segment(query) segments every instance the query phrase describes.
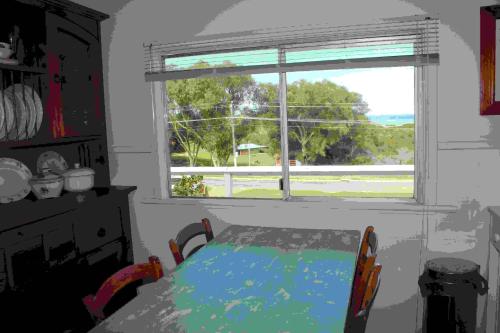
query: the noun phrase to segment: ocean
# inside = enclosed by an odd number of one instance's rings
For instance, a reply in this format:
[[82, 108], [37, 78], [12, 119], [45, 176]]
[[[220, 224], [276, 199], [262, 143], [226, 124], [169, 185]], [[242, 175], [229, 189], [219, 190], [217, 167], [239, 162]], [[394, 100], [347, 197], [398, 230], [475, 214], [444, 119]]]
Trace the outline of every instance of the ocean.
[[414, 115], [412, 114], [404, 114], [382, 115], [371, 115], [367, 114], [368, 119], [372, 122], [377, 123], [383, 125], [397, 125], [410, 124], [414, 123]]

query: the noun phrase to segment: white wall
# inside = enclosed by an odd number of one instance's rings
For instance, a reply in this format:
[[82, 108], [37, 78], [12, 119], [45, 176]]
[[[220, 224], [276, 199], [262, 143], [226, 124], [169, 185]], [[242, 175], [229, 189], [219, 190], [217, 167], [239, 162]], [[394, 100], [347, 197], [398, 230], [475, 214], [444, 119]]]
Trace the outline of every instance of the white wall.
[[[481, 271], [485, 273], [488, 233], [488, 215], [485, 210], [486, 205], [500, 204], [500, 153], [500, 117], [479, 117], [479, 7], [494, 2], [481, 0], [382, 0], [378, 1], [300, 0], [233, 0], [197, 1], [132, 0], [102, 25], [103, 47], [107, 85], [106, 99], [109, 112], [108, 125], [110, 133], [112, 179], [114, 184], [132, 184], [140, 187], [134, 197], [133, 222], [135, 259], [142, 262], [151, 252], [160, 256], [167, 268], [173, 265], [166, 242], [185, 224], [207, 216], [213, 221], [216, 233], [228, 224], [257, 224], [279, 226], [362, 229], [372, 223], [380, 237], [379, 261], [383, 266], [382, 285], [370, 318], [370, 332], [414, 332], [419, 328], [421, 319], [417, 314], [418, 292], [417, 279], [425, 259], [444, 255], [467, 258], [481, 264]], [[176, 200], [176, 204], [141, 204], [141, 198], [152, 195], [152, 187], [158, 179], [151, 147], [154, 138], [150, 94], [143, 78], [143, 43], [154, 40], [167, 42], [188, 40], [197, 36], [261, 28], [308, 24], [352, 24], [371, 21], [376, 18], [424, 14], [441, 18], [440, 51], [441, 58], [438, 75], [438, 141], [433, 143], [438, 146], [438, 165], [437, 203], [457, 206], [457, 212], [424, 215], [419, 212], [380, 210], [332, 209], [332, 202], [287, 202], [258, 200], [233, 203], [226, 201], [217, 202]], [[481, 298], [479, 310], [479, 326], [484, 303]]]

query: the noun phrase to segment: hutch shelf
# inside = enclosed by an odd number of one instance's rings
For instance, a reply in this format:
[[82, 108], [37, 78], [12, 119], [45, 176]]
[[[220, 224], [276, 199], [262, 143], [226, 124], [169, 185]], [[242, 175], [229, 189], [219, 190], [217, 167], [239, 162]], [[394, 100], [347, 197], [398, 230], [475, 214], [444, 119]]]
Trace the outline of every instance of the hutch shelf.
[[[76, 163], [95, 170], [94, 189], [81, 193], [63, 192], [58, 198], [37, 200], [33, 193], [18, 201], [0, 204], [0, 309], [2, 316], [0, 331], [85, 332], [93, 325], [81, 301], [82, 297], [97, 290], [98, 286], [111, 274], [133, 262], [130, 228], [129, 196], [136, 188], [132, 186], [111, 186], [110, 182], [102, 73], [100, 23], [107, 15], [65, 0], [4, 0], [0, 25], [0, 42], [8, 43], [15, 35], [19, 46], [11, 59], [0, 59], [0, 158], [11, 158], [22, 162], [33, 174], [37, 174], [37, 159], [44, 153], [52, 151], [62, 156], [70, 168]], [[106, 311], [113, 312], [121, 301], [120, 296]], [[135, 293], [135, 288], [123, 292], [122, 300]]]

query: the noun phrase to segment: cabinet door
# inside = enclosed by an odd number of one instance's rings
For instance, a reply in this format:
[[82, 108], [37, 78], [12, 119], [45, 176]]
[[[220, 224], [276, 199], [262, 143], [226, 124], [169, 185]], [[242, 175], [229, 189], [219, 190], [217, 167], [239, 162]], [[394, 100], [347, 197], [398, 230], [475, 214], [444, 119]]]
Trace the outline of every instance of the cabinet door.
[[104, 119], [101, 108], [101, 92], [102, 86], [98, 63], [100, 59], [100, 44], [96, 37], [83, 27], [69, 20], [52, 13], [47, 13], [48, 68], [49, 74], [49, 94], [47, 104], [48, 115], [51, 122], [54, 137], [95, 135], [104, 133]]
[[42, 243], [42, 235], [36, 237], [24, 240], [6, 249], [6, 253], [8, 277], [10, 288], [14, 290], [20, 290], [31, 287], [36, 284], [38, 279], [41, 279], [47, 270], [45, 252]]

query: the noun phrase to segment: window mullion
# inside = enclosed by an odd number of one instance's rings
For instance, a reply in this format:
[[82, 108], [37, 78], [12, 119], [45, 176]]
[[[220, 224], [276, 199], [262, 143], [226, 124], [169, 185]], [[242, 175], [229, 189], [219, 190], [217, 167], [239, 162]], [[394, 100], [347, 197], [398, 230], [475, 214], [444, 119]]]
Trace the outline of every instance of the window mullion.
[[[281, 149], [281, 160], [282, 174], [283, 190], [282, 195], [285, 200], [290, 197], [289, 166], [288, 159], [289, 159], [288, 148], [288, 127], [287, 104], [287, 87], [286, 72], [280, 70], [279, 75], [279, 92], [280, 114]], [[279, 54], [279, 63], [285, 63], [285, 50], [280, 47]]]
[[153, 98], [153, 116], [155, 124], [154, 130], [156, 135], [155, 146], [160, 179], [158, 192], [154, 195], [160, 195], [160, 199], [172, 198], [170, 182], [171, 184], [170, 175], [170, 159], [168, 127], [167, 102], [166, 91], [166, 83], [162, 82], [153, 82], [151, 85], [151, 90]]

